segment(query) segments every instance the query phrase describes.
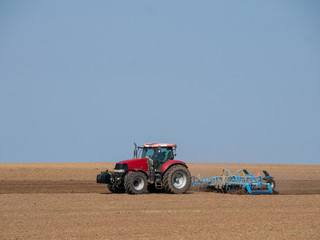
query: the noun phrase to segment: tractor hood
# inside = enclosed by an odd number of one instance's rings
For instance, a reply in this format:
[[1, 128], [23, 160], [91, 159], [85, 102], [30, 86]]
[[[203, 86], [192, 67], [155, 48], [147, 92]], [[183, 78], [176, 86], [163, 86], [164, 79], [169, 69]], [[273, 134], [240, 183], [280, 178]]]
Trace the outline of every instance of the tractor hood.
[[147, 158], [142, 158], [140, 159], [134, 159], [126, 160], [118, 162], [118, 164], [127, 164], [129, 170], [134, 169], [140, 169], [144, 171], [148, 171], [148, 162]]

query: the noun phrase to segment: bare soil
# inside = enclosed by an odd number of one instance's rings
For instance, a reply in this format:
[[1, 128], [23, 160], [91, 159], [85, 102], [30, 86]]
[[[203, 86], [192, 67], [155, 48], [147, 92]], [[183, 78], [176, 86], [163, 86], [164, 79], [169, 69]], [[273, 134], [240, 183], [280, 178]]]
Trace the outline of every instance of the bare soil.
[[221, 194], [213, 192], [199, 192], [192, 189], [186, 194], [180, 195], [146, 193], [141, 195], [110, 194], [105, 185], [95, 183], [96, 176], [100, 171], [113, 168], [114, 163], [26, 163], [22, 164], [0, 164], [0, 239], [159, 239], [241, 239], [245, 238], [254, 239], [320, 239], [320, 165], [229, 164], [216, 163], [208, 164], [189, 164], [191, 174], [199, 178], [220, 175], [222, 168], [227, 167], [233, 172], [241, 168], [245, 168], [254, 175], [257, 171], [266, 170], [275, 178], [279, 195], [266, 195], [260, 196]]

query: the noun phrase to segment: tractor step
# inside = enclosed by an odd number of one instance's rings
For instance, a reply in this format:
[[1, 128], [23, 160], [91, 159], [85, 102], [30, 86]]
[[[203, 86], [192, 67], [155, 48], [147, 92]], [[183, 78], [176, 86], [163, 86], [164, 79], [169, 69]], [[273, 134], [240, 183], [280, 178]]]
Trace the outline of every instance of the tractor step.
[[162, 189], [162, 182], [161, 175], [160, 174], [156, 174], [155, 177], [155, 188], [158, 189]]

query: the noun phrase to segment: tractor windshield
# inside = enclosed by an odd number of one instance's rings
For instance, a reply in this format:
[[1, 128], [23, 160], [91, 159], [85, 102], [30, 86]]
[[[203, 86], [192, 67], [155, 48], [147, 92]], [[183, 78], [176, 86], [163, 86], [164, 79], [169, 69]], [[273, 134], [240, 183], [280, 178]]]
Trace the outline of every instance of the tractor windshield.
[[143, 158], [149, 158], [147, 157], [151, 158], [152, 158], [152, 157], [154, 154], [154, 148], [143, 148], [142, 157]]

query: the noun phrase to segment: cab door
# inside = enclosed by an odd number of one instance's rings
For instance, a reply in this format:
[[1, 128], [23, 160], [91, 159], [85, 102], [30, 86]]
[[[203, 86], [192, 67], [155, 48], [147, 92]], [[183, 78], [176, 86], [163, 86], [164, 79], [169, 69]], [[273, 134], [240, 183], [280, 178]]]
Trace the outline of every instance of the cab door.
[[174, 159], [173, 158], [173, 151], [171, 147], [160, 147], [155, 149], [154, 159], [154, 168], [155, 172], [161, 172], [161, 168], [166, 161]]

